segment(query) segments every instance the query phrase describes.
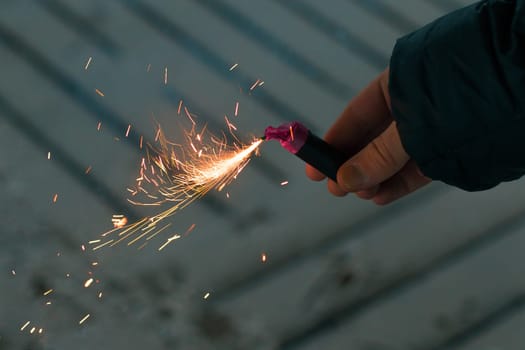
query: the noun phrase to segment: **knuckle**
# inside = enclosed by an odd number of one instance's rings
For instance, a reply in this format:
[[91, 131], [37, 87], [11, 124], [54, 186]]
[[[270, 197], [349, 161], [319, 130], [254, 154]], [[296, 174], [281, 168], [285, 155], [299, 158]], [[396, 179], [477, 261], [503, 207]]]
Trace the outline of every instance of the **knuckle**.
[[371, 141], [370, 145], [372, 152], [376, 154], [376, 160], [379, 164], [378, 165], [385, 168], [391, 168], [395, 167], [395, 168], [399, 167], [397, 158], [389, 146], [384, 138], [380, 136]]

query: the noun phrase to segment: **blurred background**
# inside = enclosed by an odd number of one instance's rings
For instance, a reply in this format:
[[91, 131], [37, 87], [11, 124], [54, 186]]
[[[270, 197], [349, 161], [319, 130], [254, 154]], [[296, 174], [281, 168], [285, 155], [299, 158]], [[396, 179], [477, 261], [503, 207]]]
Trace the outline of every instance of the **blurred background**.
[[[268, 126], [298, 119], [322, 136], [350, 99], [387, 65], [395, 39], [444, 14], [468, 4], [469, 0], [176, 0], [90, 0], [2, 0], [0, 14], [0, 211], [3, 221], [0, 237], [0, 349], [182, 349], [273, 350], [354, 349], [358, 350], [437, 349], [485, 350], [523, 349], [525, 313], [525, 271], [522, 258], [525, 245], [525, 189], [523, 181], [505, 184], [484, 193], [467, 193], [436, 183], [392, 205], [381, 207], [351, 197], [340, 199], [328, 195], [324, 184], [310, 183], [303, 174], [304, 164], [274, 143], [263, 144], [260, 154], [224, 192], [214, 192], [169, 219], [175, 231], [182, 232], [195, 223], [191, 234], [158, 251], [167, 236], [162, 236], [140, 250], [125, 245], [94, 251], [89, 243], [112, 226], [112, 214], [125, 215], [131, 222], [149, 213], [143, 208], [129, 205], [126, 187], [134, 183], [143, 151], [138, 148], [139, 138], [154, 139], [156, 121], [162, 125], [168, 137], [180, 133], [179, 101], [213, 131], [225, 130], [225, 114], [237, 125], [239, 137], [248, 140]], [[257, 79], [265, 83], [250, 91]], [[235, 103], [239, 103], [238, 116], [234, 116]]]

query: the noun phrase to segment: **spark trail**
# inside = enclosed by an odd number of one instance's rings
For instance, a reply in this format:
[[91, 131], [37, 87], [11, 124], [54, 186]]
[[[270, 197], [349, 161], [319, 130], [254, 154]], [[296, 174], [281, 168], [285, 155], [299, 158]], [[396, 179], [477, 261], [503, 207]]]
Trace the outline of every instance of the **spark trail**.
[[181, 235], [169, 231], [171, 224], [163, 221], [212, 190], [221, 191], [236, 178], [249, 162], [252, 155], [257, 152], [259, 147], [263, 140], [256, 138], [251, 143], [243, 144], [233, 134], [235, 141], [231, 142], [224, 134], [220, 138], [208, 132], [205, 125], [198, 133], [193, 118], [188, 117], [194, 126], [184, 134], [184, 142], [180, 144], [169, 141], [165, 136], [163, 130], [158, 126], [155, 145], [147, 144], [146, 156], [140, 161], [139, 174], [135, 186], [127, 189], [132, 194], [128, 201], [134, 205], [157, 206], [169, 204], [169, 208], [149, 217], [145, 217], [137, 222], [127, 225], [115, 225], [115, 228], [102, 234], [103, 241], [92, 249], [95, 250], [125, 242], [130, 245], [140, 241], [144, 243], [141, 248], [161, 232], [168, 234], [170, 238], [160, 247], [164, 247], [170, 242]]

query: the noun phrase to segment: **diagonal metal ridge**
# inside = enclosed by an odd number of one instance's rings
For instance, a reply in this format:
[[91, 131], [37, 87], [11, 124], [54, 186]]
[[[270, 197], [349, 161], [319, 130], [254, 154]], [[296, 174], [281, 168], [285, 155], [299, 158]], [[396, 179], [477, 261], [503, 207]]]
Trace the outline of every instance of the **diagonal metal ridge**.
[[440, 195], [444, 194], [443, 189], [439, 187], [431, 187], [414, 194], [400, 202], [387, 208], [379, 213], [374, 212], [353, 223], [348, 227], [341, 229], [334, 233], [324, 235], [324, 237], [314, 245], [306, 247], [299, 247], [293, 251], [291, 251], [283, 258], [279, 260], [272, 259], [272, 263], [249, 275], [240, 276], [237, 280], [232, 281], [226, 286], [220, 289], [216, 289], [214, 293], [214, 301], [220, 302], [221, 300], [234, 298], [238, 295], [244, 293], [249, 289], [262, 284], [269, 279], [285, 270], [299, 266], [313, 255], [328, 251], [340, 245], [341, 243], [350, 239], [357, 239], [367, 234], [370, 230], [388, 220], [396, 217], [418, 204], [424, 201], [428, 201]]
[[512, 298], [499, 308], [495, 310], [479, 321], [455, 335], [441, 344], [437, 346], [430, 348], [430, 350], [447, 350], [459, 348], [483, 334], [515, 314], [519, 312], [525, 312], [525, 293], [522, 292]]
[[[350, 321], [370, 308], [381, 303], [390, 298], [400, 294], [420, 283], [429, 276], [457, 263], [467, 257], [483, 249], [516, 233], [514, 229], [525, 224], [525, 209], [496, 222], [480, 234], [421, 267], [416, 271], [407, 274], [369, 294], [352, 302], [345, 307], [341, 308], [322, 318], [318, 322], [295, 334], [291, 334], [281, 341], [279, 350], [289, 350], [296, 349], [314, 338], [326, 333], [338, 325]], [[487, 324], [500, 315], [502, 311], [495, 311], [480, 323]], [[469, 334], [469, 326], [464, 331], [452, 336], [449, 340], [442, 342], [446, 344], [456, 338], [461, 339], [461, 334]], [[506, 309], [508, 302], [500, 309]], [[518, 299], [521, 303], [521, 295]], [[479, 326], [473, 325], [474, 329]]]
[[290, 12], [308, 22], [309, 24], [327, 37], [361, 58], [372, 66], [381, 71], [387, 66], [389, 61], [388, 57], [374, 48], [356, 35], [351, 33], [345, 28], [327, 17], [309, 5], [303, 2], [295, 0], [274, 0]]
[[[99, 102], [95, 96], [95, 92], [88, 91], [52, 63], [41, 53], [31, 46], [21, 37], [0, 23], [0, 44], [4, 45], [38, 72], [49, 80], [63, 93], [71, 99], [76, 102], [96, 121], [102, 120], [107, 127], [117, 135], [123, 135], [129, 124], [113, 110]], [[136, 129], [132, 129], [125, 143], [135, 149], [139, 146], [140, 139], [139, 134]]]
[[139, 215], [123, 200], [114, 194], [112, 190], [99, 180], [92, 174], [85, 174], [86, 167], [81, 164], [70, 154], [62, 148], [35, 126], [31, 123], [30, 119], [14, 108], [5, 97], [0, 94], [0, 116], [8, 123], [22, 134], [39, 149], [49, 150], [53, 155], [54, 159], [65, 172], [79, 183], [86, 189], [97, 197], [110, 208], [119, 212], [125, 213], [128, 218], [134, 221], [139, 220]]
[[403, 14], [382, 0], [347, 0], [350, 2], [358, 6], [370, 14], [380, 19], [380, 20], [394, 28], [398, 29], [404, 33], [408, 33], [415, 30], [420, 26], [418, 23], [414, 22]]
[[[114, 111], [97, 100], [93, 93], [87, 91], [82, 86], [53, 64], [42, 54], [25, 42], [22, 38], [6, 27], [0, 24], [0, 44], [4, 45], [32, 67], [39, 73], [49, 80], [63, 93], [85, 110], [92, 119], [98, 121], [103, 121], [105, 126], [118, 135], [123, 135], [128, 127], [128, 123]], [[232, 207], [223, 199], [210, 194], [199, 201], [214, 213], [222, 216], [227, 215], [232, 218], [235, 216]], [[122, 139], [125, 144], [132, 148], [133, 152], [139, 152], [140, 136], [142, 133], [136, 128], [132, 128], [128, 136]], [[143, 142], [147, 143], [145, 137]]]
[[[230, 65], [218, 55], [195, 38], [187, 31], [172, 21], [160, 12], [143, 2], [138, 0], [120, 0], [124, 7], [141, 20], [176, 44], [188, 51], [194, 57], [222, 78], [229, 82], [246, 87], [251, 86], [255, 80], [243, 75], [238, 68], [231, 73], [229, 70]], [[257, 97], [253, 100], [270, 112], [275, 113], [275, 117], [282, 119], [284, 121], [296, 120], [304, 123], [305, 119], [301, 114], [290, 106], [285, 102], [269, 93], [264, 89], [256, 89], [253, 94]]]
[[41, 5], [46, 11], [56, 18], [62, 23], [87, 41], [93, 44], [110, 57], [115, 57], [122, 53], [119, 45], [96, 26], [92, 24], [92, 21], [74, 11], [64, 3], [58, 0], [41, 0], [36, 3]]
[[424, 0], [442, 11], [449, 12], [465, 7], [462, 3], [456, 0]]
[[235, 29], [242, 35], [246, 36], [254, 42], [267, 49], [269, 53], [277, 57], [289, 67], [301, 74], [314, 83], [325, 89], [335, 96], [339, 98], [347, 99], [349, 95], [353, 94], [351, 87], [338, 79], [324, 69], [315, 64], [289, 46], [283, 41], [252, 21], [239, 11], [220, 0], [196, 0], [196, 2], [213, 14]]

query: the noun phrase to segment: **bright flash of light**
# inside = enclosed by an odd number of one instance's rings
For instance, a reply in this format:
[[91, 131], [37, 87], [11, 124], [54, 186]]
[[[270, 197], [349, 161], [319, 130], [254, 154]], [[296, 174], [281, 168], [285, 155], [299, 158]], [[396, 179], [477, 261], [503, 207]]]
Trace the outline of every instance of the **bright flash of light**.
[[134, 205], [157, 206], [169, 203], [169, 208], [150, 217], [146, 217], [132, 224], [116, 222], [119, 217], [113, 216], [114, 229], [102, 234], [106, 241], [92, 249], [96, 250], [106, 246], [113, 246], [124, 241], [131, 245], [141, 240], [148, 241], [163, 231], [171, 237], [158, 249], [160, 250], [181, 236], [169, 230], [171, 223], [160, 224], [165, 219], [173, 215], [207, 193], [212, 190], [221, 191], [236, 178], [248, 163], [252, 155], [257, 152], [263, 140], [257, 138], [247, 144], [241, 143], [233, 134], [232, 130], [236, 130], [235, 126], [227, 119], [227, 125], [235, 140], [230, 142], [224, 133], [222, 139], [207, 131], [205, 126], [197, 132], [197, 125], [192, 115], [184, 107], [186, 115], [192, 124], [192, 128], [184, 133], [184, 142], [180, 144], [168, 141], [159, 125], [156, 135], [154, 145], [148, 143], [146, 155], [140, 162], [139, 171], [135, 186], [127, 190], [132, 194], [128, 201]]

